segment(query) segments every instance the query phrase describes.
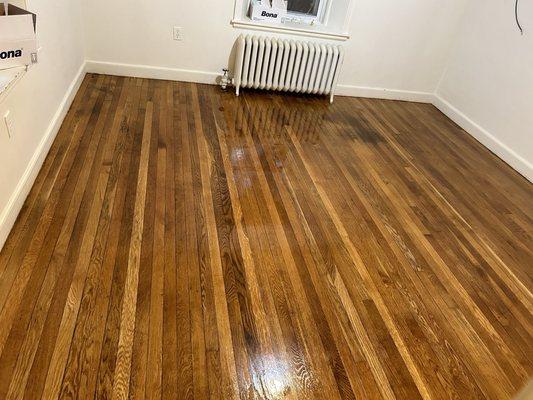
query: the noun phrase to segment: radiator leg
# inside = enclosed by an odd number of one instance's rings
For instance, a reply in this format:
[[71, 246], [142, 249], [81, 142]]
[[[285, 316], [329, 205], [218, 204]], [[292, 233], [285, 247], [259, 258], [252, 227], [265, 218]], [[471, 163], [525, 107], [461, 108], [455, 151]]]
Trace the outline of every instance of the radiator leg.
[[240, 92], [240, 88], [238, 85], [236, 88], [236, 96], [238, 97]]
[[330, 104], [332, 104], [334, 99], [334, 93], [331, 93], [330, 96]]

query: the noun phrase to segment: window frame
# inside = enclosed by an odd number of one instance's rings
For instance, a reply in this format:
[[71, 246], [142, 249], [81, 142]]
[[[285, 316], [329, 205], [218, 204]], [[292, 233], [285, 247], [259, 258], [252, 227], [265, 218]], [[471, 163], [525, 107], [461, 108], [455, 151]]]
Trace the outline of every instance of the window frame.
[[[249, 18], [247, 11], [251, 0], [235, 0], [233, 18], [230, 23], [234, 28], [251, 30], [255, 30], [304, 36], [321, 38], [342, 41], [350, 39], [349, 26], [354, 7], [355, 0], [322, 0], [320, 5], [325, 8], [321, 22], [313, 24], [285, 22], [279, 23], [264, 21], [255, 21]], [[330, 18], [333, 6], [341, 4], [342, 9], [337, 9], [337, 19], [334, 24], [330, 24]]]
[[300, 17], [309, 20], [315, 21], [311, 23], [306, 22], [301, 25], [308, 25], [323, 24], [327, 23], [327, 15], [329, 8], [331, 5], [332, 0], [314, 0], [319, 2], [319, 4], [316, 16], [312, 16], [312, 14], [308, 14], [297, 12], [287, 10], [287, 17], [291, 18], [291, 16], [295, 16], [296, 18]]

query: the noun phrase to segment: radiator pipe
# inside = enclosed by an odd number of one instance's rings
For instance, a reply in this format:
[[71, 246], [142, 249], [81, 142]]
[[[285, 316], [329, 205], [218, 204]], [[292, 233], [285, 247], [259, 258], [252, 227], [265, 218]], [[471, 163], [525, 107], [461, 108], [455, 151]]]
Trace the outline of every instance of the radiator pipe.
[[220, 86], [222, 89], [223, 90], [227, 90], [228, 86], [232, 85], [232, 80], [228, 75], [228, 70], [229, 69], [225, 68], [223, 70], [224, 73], [220, 80]]

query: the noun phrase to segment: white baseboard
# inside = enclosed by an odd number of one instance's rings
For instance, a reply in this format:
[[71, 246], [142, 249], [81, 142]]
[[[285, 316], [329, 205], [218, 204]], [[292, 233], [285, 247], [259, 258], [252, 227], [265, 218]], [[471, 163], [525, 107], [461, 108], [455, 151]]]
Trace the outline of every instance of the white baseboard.
[[[164, 67], [106, 62], [87, 60], [86, 62], [87, 72], [94, 73], [145, 78], [192, 82], [210, 84], [216, 84], [216, 80], [222, 73]], [[347, 85], [338, 85], [336, 95], [342, 96], [375, 98], [430, 103], [433, 101], [433, 94], [424, 92], [410, 91], [381, 88], [363, 87]]]
[[216, 79], [221, 73], [192, 70], [142, 65], [127, 64], [87, 60], [86, 63], [87, 72], [93, 73], [144, 78], [180, 81], [200, 83], [211, 84], [216, 84]]
[[38, 146], [29, 162], [27, 167], [18, 183], [7, 204], [2, 211], [0, 215], [0, 249], [2, 248], [30, 191], [54, 140], [71, 105], [75, 96], [78, 91], [86, 72], [84, 63], [78, 71], [74, 79], [71, 83], [67, 91]]
[[435, 95], [433, 103], [439, 110], [496, 155], [531, 182], [533, 182], [533, 166], [530, 162], [519, 155], [513, 150], [471, 119], [440, 96]]
[[382, 88], [368, 87], [345, 85], [339, 84], [336, 89], [335, 94], [341, 96], [358, 97], [382, 99], [407, 101], [414, 102], [429, 103], [433, 103], [434, 94], [432, 93]]

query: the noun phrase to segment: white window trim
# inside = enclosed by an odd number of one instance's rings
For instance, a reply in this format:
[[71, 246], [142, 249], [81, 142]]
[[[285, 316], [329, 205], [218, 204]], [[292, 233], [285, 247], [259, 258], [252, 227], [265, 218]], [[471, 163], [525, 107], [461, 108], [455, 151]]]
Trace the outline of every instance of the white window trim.
[[350, 38], [349, 29], [349, 25], [353, 11], [355, 0], [350, 0], [347, 12], [342, 28], [338, 31], [332, 29], [327, 26], [327, 22], [329, 17], [331, 7], [334, 0], [329, 0], [325, 12], [324, 20], [326, 24], [308, 25], [298, 24], [293, 25], [289, 23], [272, 23], [260, 21], [254, 21], [246, 15], [242, 15], [243, 6], [251, 0], [235, 0], [233, 17], [231, 24], [234, 28], [291, 34], [303, 36], [314, 37], [335, 40], [344, 41]]

